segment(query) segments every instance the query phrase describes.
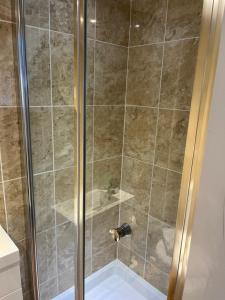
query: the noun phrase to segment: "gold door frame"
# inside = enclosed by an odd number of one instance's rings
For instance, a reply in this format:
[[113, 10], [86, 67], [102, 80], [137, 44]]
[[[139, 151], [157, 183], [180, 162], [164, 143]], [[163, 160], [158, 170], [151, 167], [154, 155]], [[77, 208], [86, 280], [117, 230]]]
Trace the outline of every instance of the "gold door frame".
[[185, 155], [180, 194], [176, 227], [176, 234], [172, 266], [169, 279], [169, 285], [168, 300], [181, 300], [183, 293], [187, 270], [192, 234], [192, 230], [196, 203], [200, 180], [202, 164], [204, 154], [210, 108], [214, 82], [217, 64], [218, 52], [220, 41], [223, 18], [225, 4], [225, 0], [204, 0], [202, 16], [202, 23], [197, 63], [190, 115]]

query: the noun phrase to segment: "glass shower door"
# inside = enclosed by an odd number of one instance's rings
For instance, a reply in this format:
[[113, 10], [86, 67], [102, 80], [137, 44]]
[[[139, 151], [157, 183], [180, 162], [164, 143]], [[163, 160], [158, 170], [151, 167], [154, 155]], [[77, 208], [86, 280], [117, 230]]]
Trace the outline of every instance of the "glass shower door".
[[86, 95], [86, 211], [85, 242], [85, 299], [136, 299], [166, 299], [173, 253], [178, 204], [192, 94], [201, 23], [202, 0], [192, 1], [120, 0], [87, 0], [87, 31], [86, 40], [87, 46]]
[[36, 230], [37, 262], [40, 299], [63, 299], [74, 298], [74, 257], [76, 253], [74, 217], [75, 177], [77, 165], [76, 158], [76, 113], [74, 105], [74, 61], [75, 16], [74, 1], [46, 1], [24, 0], [25, 32], [29, 97], [29, 113], [30, 117], [34, 199], [36, 214]]

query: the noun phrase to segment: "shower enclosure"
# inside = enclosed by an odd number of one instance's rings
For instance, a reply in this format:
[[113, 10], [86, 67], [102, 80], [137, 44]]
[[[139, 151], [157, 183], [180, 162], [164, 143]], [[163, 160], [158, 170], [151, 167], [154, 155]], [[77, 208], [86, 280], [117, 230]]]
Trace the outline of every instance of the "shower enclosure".
[[[32, 233], [33, 283], [33, 299], [75, 299], [103, 299], [156, 300], [171, 299], [175, 288], [177, 271], [176, 263], [179, 259], [183, 219], [177, 218], [184, 159], [190, 162], [193, 157], [185, 154], [190, 115], [196, 106], [192, 99], [202, 19], [203, 0], [56, 0], [18, 0], [18, 45], [21, 95], [24, 120], [24, 130], [27, 159], [27, 174]], [[213, 4], [206, 0], [205, 11]]]

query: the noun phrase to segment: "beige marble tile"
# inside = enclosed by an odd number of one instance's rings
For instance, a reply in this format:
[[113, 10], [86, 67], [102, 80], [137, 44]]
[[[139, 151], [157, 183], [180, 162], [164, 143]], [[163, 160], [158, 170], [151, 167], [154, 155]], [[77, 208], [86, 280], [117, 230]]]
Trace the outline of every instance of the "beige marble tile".
[[3, 172], [4, 176], [4, 180], [12, 179], [21, 177], [23, 173], [23, 158], [21, 154], [21, 138], [22, 140], [20, 113], [19, 109], [15, 108], [0, 108], [0, 127], [1, 155]]
[[75, 242], [74, 238], [75, 236], [75, 229], [74, 224], [73, 224], [69, 222], [63, 224], [56, 227], [57, 245], [57, 256], [58, 274], [60, 274], [65, 272], [73, 266], [74, 266], [74, 260]]
[[145, 256], [146, 240], [148, 219], [147, 214], [141, 211], [136, 209], [135, 205], [131, 206], [130, 206], [128, 201], [123, 203], [122, 203], [120, 207], [120, 224], [126, 223], [130, 224], [132, 230], [132, 234], [125, 237], [120, 241], [122, 245], [126, 246], [129, 249], [134, 252], [138, 255], [144, 258]]
[[69, 33], [73, 33], [74, 31], [74, 16], [73, 1], [69, 0], [50, 0], [50, 28], [53, 30], [61, 32]]
[[28, 75], [29, 87], [29, 97], [30, 105], [42, 106], [47, 105], [51, 105], [51, 98], [50, 75], [50, 60], [49, 37], [49, 32], [35, 28], [26, 27], [26, 38], [27, 60]]
[[156, 130], [156, 126], [157, 110], [151, 108], [131, 107], [127, 107], [125, 117], [125, 124], [124, 147], [124, 154], [126, 155], [143, 161], [152, 163], [154, 155], [154, 147]]
[[6, 215], [4, 203], [3, 190], [2, 184], [0, 184], [0, 224], [5, 230], [6, 228]]
[[92, 260], [89, 258], [85, 257], [85, 278], [86, 278], [92, 274]]
[[86, 91], [86, 103], [87, 105], [91, 105], [93, 104], [94, 90], [94, 71], [95, 63], [94, 65], [95, 53], [95, 44], [94, 40], [88, 39], [87, 40], [87, 62], [86, 60], [87, 65], [86, 68], [87, 72], [86, 77], [86, 86], [87, 84]]
[[169, 278], [168, 274], [163, 272], [151, 263], [147, 261], [146, 265], [144, 278], [152, 285], [158, 289], [163, 293], [167, 296]]
[[73, 98], [74, 82], [73, 74], [74, 72], [74, 65], [73, 61], [74, 55], [74, 45], [73, 36], [67, 34], [52, 32], [50, 32], [51, 38], [51, 60], [52, 82], [52, 100], [54, 105], [73, 105], [74, 97]]
[[61, 170], [55, 171], [55, 199], [56, 203], [58, 203], [69, 200], [73, 201], [74, 197], [74, 191], [75, 179], [76, 171], [74, 167], [70, 167], [70, 168], [63, 169]]
[[62, 293], [68, 289], [74, 286], [74, 270], [71, 265], [69, 269], [64, 272], [60, 274], [59, 273], [58, 280], [58, 285], [59, 285], [58, 289], [58, 293]]
[[173, 118], [171, 126], [172, 130], [169, 159], [168, 165], [169, 169], [178, 171], [182, 172], [183, 168], [183, 163], [186, 145], [186, 140], [188, 127], [189, 117], [189, 113], [184, 111], [183, 112], [178, 111], [173, 114]]
[[115, 1], [107, 0], [96, 0], [96, 16], [97, 20], [96, 27], [96, 35], [97, 39], [106, 42], [123, 45], [127, 46], [128, 44], [129, 35], [130, 13], [130, 0], [119, 0]]
[[21, 278], [21, 282], [24, 298], [25, 300], [27, 296], [28, 297], [27, 300], [29, 300], [32, 298], [29, 298], [30, 294], [30, 291], [32, 291], [31, 274], [31, 270], [30, 265], [31, 267], [31, 261], [29, 251], [29, 241], [26, 239], [25, 239], [18, 242], [16, 242], [16, 244], [19, 250], [20, 256], [20, 268]]
[[95, 272], [111, 262], [116, 259], [116, 246], [115, 244], [111, 246], [106, 248], [100, 249], [100, 251], [94, 254], [93, 257], [92, 267], [92, 271]]
[[106, 106], [101, 107], [95, 107], [94, 116], [94, 160], [97, 160], [117, 156], [122, 154], [123, 133], [124, 119], [124, 108], [120, 107]]
[[120, 187], [121, 171], [121, 157], [117, 157], [119, 158], [114, 158], [101, 161], [94, 162], [93, 185], [93, 189], [107, 190], [108, 191], [108, 195], [110, 198], [111, 193], [117, 193]]
[[[72, 167], [61, 170], [55, 172], [55, 200], [56, 204], [63, 203], [64, 201], [68, 201], [71, 202], [71, 209], [73, 209], [73, 206], [75, 194], [75, 178], [76, 172], [74, 167]], [[61, 224], [67, 221], [69, 221], [59, 213], [56, 213], [56, 220], [57, 224]]]
[[189, 113], [188, 111], [170, 110], [159, 110], [159, 117], [157, 135], [156, 143], [155, 164], [172, 170], [181, 172], [183, 167], [183, 163], [186, 143], [187, 129], [188, 129]]
[[172, 261], [174, 242], [175, 234], [175, 228], [167, 225], [161, 222], [157, 219], [150, 217], [149, 222], [149, 227], [147, 245], [147, 250], [146, 257], [147, 261], [152, 262], [162, 271], [169, 274], [170, 270]]
[[140, 45], [161, 42], [164, 40], [164, 36], [166, 16], [167, 2], [166, 0], [161, 0], [157, 1], [153, 0], [132, 0], [131, 17], [130, 44], [131, 45]]
[[93, 180], [93, 163], [87, 163], [86, 166], [86, 175], [85, 173], [86, 177], [86, 192], [92, 191], [93, 189], [92, 178]]
[[168, 40], [185, 38], [199, 36], [200, 32], [201, 16], [203, 4], [203, 0], [169, 0], [168, 5], [167, 27], [166, 34], [166, 39]]
[[54, 179], [52, 171], [51, 173], [42, 174], [34, 176], [34, 198], [35, 204], [36, 222], [36, 226], [37, 232], [41, 232], [42, 231], [50, 228], [54, 226], [55, 225], [55, 221], [54, 198]]
[[87, 221], [86, 219], [85, 226], [85, 259], [86, 261], [91, 259], [92, 255], [92, 219], [88, 219]]
[[58, 295], [57, 284], [57, 278], [55, 277], [45, 282], [39, 286], [40, 296], [40, 300], [49, 300], [57, 296]]
[[93, 106], [92, 108], [91, 106], [86, 108], [86, 159], [88, 163], [93, 161], [93, 135], [94, 131], [93, 114]]
[[[118, 193], [120, 188], [121, 168], [121, 157], [116, 158], [108, 159], [102, 161], [98, 161], [93, 164], [93, 183], [92, 202], [89, 206], [91, 210], [92, 207], [92, 212], [95, 212], [100, 209], [105, 209], [117, 201], [119, 199], [113, 196]], [[87, 199], [91, 198], [89, 194]]]
[[46, 231], [37, 234], [37, 253], [38, 273], [39, 283], [41, 284], [53, 278], [57, 275], [57, 256], [56, 243], [55, 228], [53, 228]]
[[53, 166], [53, 161], [52, 138], [52, 119], [51, 108], [43, 107], [31, 107], [30, 110], [31, 135], [32, 147], [32, 154], [34, 174], [46, 171], [52, 170]]
[[24, 190], [24, 186], [25, 182], [20, 179], [16, 179], [18, 180], [14, 180], [7, 182], [5, 182], [4, 187], [5, 185], [6, 205], [7, 212], [8, 228], [8, 232], [13, 239], [15, 241], [19, 241], [25, 238], [26, 236], [27, 230], [26, 232], [27, 226], [27, 215]]
[[150, 214], [154, 217], [159, 219], [163, 221], [165, 221], [164, 217], [163, 219], [164, 208], [167, 204], [165, 195], [166, 191], [166, 187], [168, 170], [154, 166], [152, 182], [151, 198], [150, 205]]
[[126, 80], [127, 66], [127, 58], [128, 52], [127, 48], [109, 44], [98, 42], [96, 42], [95, 59], [95, 93], [94, 104], [105, 105], [121, 104], [121, 105], [125, 103]]
[[87, 0], [87, 36], [90, 38], [95, 38], [96, 22], [96, 15], [95, 11], [96, 5], [96, 0]]
[[9, 21], [14, 21], [15, 17], [15, 0], [0, 0], [0, 20]]
[[175, 226], [177, 217], [177, 213], [179, 198], [181, 178], [181, 174], [164, 169], [156, 167], [154, 167], [153, 180], [150, 207], [150, 212], [152, 216], [170, 224]]
[[157, 131], [156, 145], [155, 156], [155, 164], [160, 166], [163, 167], [168, 168], [168, 164], [169, 158], [171, 139], [172, 133], [172, 129], [171, 127], [173, 116], [176, 112], [172, 110], [159, 110], [158, 124]]
[[76, 155], [76, 118], [75, 113], [73, 107], [56, 107], [53, 109], [54, 133], [54, 152], [55, 156], [54, 159], [55, 165], [55, 169], [60, 169], [68, 167], [73, 166]]
[[178, 173], [170, 171], [168, 171], [167, 178], [166, 191], [165, 195], [166, 199], [166, 204], [164, 208], [164, 220], [168, 223], [175, 226], [176, 223], [178, 206], [180, 192], [181, 178], [182, 175]]
[[128, 77], [127, 86], [127, 104], [136, 105], [140, 105], [153, 107], [157, 106], [159, 99], [160, 80], [161, 72], [162, 59], [163, 47], [160, 45], [146, 45], [146, 46], [131, 48], [129, 50]]
[[121, 189], [133, 195], [135, 197], [129, 201], [130, 205], [139, 210], [148, 213], [150, 200], [150, 192], [152, 171], [152, 167], [151, 165], [128, 157], [124, 157], [123, 160], [122, 176]]
[[143, 258], [139, 256], [135, 253], [129, 249], [125, 247], [119, 243], [118, 252], [118, 259], [126, 265], [133, 271], [142, 277], [143, 275], [144, 268], [144, 264], [145, 262]]
[[167, 43], [165, 46], [164, 59], [162, 77], [162, 83], [160, 101], [160, 107], [166, 108], [185, 109], [190, 109], [192, 97], [194, 77], [195, 75], [196, 62], [198, 46], [198, 39], [189, 39], [191, 40], [180, 41]]
[[0, 67], [1, 72], [0, 73], [0, 105], [7, 106], [13, 105], [17, 105], [18, 101], [18, 85], [17, 80], [16, 59], [14, 50], [16, 38], [15, 31], [15, 26], [9, 23], [0, 22]]
[[86, 205], [85, 210], [86, 216], [89, 213], [93, 206], [93, 201], [92, 203], [93, 197], [93, 163], [88, 163], [87, 165], [86, 163], [85, 176], [85, 191], [86, 195], [85, 202], [86, 200], [85, 205]]
[[24, 2], [24, 11], [26, 24], [41, 28], [45, 28], [48, 29], [49, 27], [49, 1], [43, 0], [30, 0]]
[[104, 212], [93, 217], [92, 238], [92, 256], [96, 255], [100, 251], [105, 248], [109, 247], [113, 247], [115, 243], [112, 238], [109, 232], [110, 229], [113, 228], [117, 227], [118, 223], [119, 213], [119, 208], [120, 207], [116, 206]]

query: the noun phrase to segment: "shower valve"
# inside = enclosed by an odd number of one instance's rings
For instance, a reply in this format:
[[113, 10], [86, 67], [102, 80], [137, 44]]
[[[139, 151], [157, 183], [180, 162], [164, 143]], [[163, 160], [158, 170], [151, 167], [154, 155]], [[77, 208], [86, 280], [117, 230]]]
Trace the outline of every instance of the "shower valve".
[[109, 233], [112, 235], [113, 240], [117, 242], [123, 237], [127, 235], [130, 235], [132, 231], [130, 225], [126, 223], [125, 223], [120, 226], [121, 227], [110, 229]]

